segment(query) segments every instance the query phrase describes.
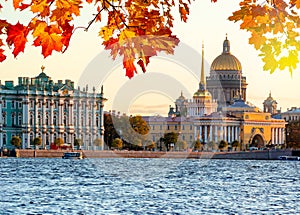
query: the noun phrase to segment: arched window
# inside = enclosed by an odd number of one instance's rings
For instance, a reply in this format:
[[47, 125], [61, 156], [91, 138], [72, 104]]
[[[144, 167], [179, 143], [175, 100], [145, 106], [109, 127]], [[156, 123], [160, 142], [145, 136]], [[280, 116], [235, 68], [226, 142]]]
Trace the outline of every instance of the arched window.
[[32, 126], [34, 122], [33, 121], [33, 114], [31, 112], [30, 117], [30, 125]]
[[46, 114], [45, 119], [45, 123], [48, 127], [49, 125], [49, 118], [48, 114]]
[[41, 126], [42, 124], [42, 119], [40, 114], [38, 114], [38, 125]]
[[99, 115], [97, 113], [96, 115], [96, 126], [99, 127], [100, 125]]
[[53, 119], [53, 123], [56, 127], [57, 125], [57, 118], [56, 114], [54, 114]]
[[63, 123], [66, 127], [67, 123], [67, 118], [66, 113], [64, 113], [63, 119]]

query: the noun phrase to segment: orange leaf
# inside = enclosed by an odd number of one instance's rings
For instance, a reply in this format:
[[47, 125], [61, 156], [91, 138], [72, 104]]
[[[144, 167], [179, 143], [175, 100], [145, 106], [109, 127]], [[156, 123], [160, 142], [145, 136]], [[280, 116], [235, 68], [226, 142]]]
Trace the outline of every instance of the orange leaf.
[[139, 61], [137, 63], [141, 68], [144, 73], [146, 72], [146, 69], [144, 63], [142, 59], [139, 59]]
[[36, 46], [42, 46], [42, 54], [45, 58], [50, 55], [51, 55], [53, 50], [60, 52], [62, 51], [63, 46], [62, 39], [63, 39], [61, 35], [58, 34], [57, 29], [56, 27], [50, 26], [46, 28], [44, 33], [43, 33], [35, 39], [33, 45]]
[[23, 0], [13, 0], [13, 5], [15, 9], [19, 8], [20, 4]]
[[18, 22], [16, 25], [8, 25], [7, 30], [7, 37], [6, 41], [9, 46], [14, 44], [14, 48], [13, 53], [15, 58], [20, 52], [24, 52], [25, 45], [27, 41], [28, 28]]
[[126, 76], [130, 78], [131, 79], [134, 75], [134, 73], [138, 73], [137, 72], [136, 68], [134, 64], [134, 59], [130, 59], [126, 60], [124, 58], [123, 62], [123, 66], [126, 70]]
[[7, 57], [3, 54], [4, 50], [2, 49], [0, 49], [0, 62], [4, 61], [6, 58]]

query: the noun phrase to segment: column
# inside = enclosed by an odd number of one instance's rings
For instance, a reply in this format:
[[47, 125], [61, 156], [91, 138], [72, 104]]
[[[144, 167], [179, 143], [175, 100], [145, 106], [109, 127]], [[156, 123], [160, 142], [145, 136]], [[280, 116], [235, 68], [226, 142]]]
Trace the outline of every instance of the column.
[[204, 128], [204, 141], [206, 144], [207, 140], [207, 133], [208, 133], [207, 129], [207, 125], [205, 125]]
[[271, 128], [272, 140], [272, 145], [276, 144], [275, 143], [275, 140], [274, 142], [275, 138], [274, 133], [274, 128]]
[[235, 126], [235, 140], [238, 140], [238, 126]]
[[212, 141], [213, 137], [213, 128], [211, 124], [210, 126], [210, 132], [209, 137], [209, 141]]
[[228, 141], [226, 142], [230, 143], [231, 141], [231, 126], [228, 126], [228, 131], [227, 129], [228, 133], [228, 138], [227, 136]]
[[194, 139], [196, 142], [197, 138], [197, 126], [194, 126]]
[[278, 128], [275, 128], [275, 144], [278, 144]]
[[223, 126], [221, 124], [220, 129], [220, 134], [218, 139], [219, 139], [220, 142], [223, 138]]
[[224, 138], [223, 138], [226, 142], [227, 138], [227, 126], [224, 126]]
[[199, 130], [199, 132], [200, 136], [199, 134], [199, 139], [202, 143], [202, 125], [200, 125]]
[[214, 134], [215, 132], [214, 137], [214, 141], [217, 142], [218, 134], [218, 127], [216, 124], [214, 127], [215, 131]]

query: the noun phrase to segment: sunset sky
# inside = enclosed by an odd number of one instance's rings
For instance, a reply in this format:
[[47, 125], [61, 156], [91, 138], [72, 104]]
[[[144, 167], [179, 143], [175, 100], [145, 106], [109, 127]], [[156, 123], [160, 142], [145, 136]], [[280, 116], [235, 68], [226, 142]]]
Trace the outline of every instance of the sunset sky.
[[[17, 76], [30, 77], [37, 76], [41, 71], [42, 64], [46, 67], [45, 73], [56, 81], [62, 79], [71, 79], [82, 86], [89, 84], [89, 91], [94, 85], [99, 90], [103, 83], [105, 96], [108, 100], [104, 110], [114, 109], [122, 113], [150, 115], [158, 114], [166, 115], [169, 107], [182, 92], [188, 99], [197, 90], [199, 80], [201, 60], [201, 48], [203, 40], [205, 48], [205, 73], [209, 76], [209, 67], [212, 62], [222, 51], [222, 45], [227, 32], [231, 45], [231, 51], [241, 62], [243, 69], [243, 75], [247, 77], [247, 100], [262, 109], [262, 103], [267, 97], [270, 91], [278, 103], [278, 108], [282, 107], [283, 111], [293, 106], [300, 106], [299, 92], [300, 77], [299, 66], [294, 72], [292, 76], [286, 71], [277, 71], [273, 74], [263, 71], [263, 65], [257, 51], [248, 42], [249, 33], [239, 29], [239, 23], [228, 22], [227, 17], [238, 8], [238, 1], [231, 2], [222, 0], [214, 4], [209, 0], [192, 2], [188, 23], [180, 22], [177, 16], [174, 31], [181, 41], [181, 45], [175, 50], [175, 56], [167, 56], [163, 55], [150, 59], [150, 63], [145, 74], [140, 71], [131, 81], [126, 76], [120, 60], [113, 63], [108, 52], [104, 51], [101, 38], [97, 35], [101, 24], [94, 24], [87, 33], [79, 28], [74, 34], [68, 49], [64, 54], [54, 53], [44, 60], [40, 48], [31, 47], [32, 40], [27, 45], [24, 53], [20, 53], [16, 60], [11, 53], [5, 52], [8, 56], [5, 62], [0, 63], [1, 78], [2, 84], [6, 80], [12, 80], [17, 81]], [[14, 22], [31, 19], [30, 14], [18, 14], [6, 9], [0, 13], [0, 19], [8, 19]], [[82, 16], [78, 22], [78, 26], [85, 26], [93, 18], [91, 13], [83, 12]]]

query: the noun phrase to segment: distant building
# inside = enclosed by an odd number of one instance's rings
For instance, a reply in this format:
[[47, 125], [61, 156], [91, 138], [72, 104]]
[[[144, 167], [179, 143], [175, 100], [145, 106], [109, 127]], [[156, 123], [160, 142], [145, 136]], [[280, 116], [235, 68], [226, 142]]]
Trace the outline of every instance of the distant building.
[[0, 117], [0, 147], [6, 146], [7, 148], [11, 148], [10, 140], [14, 136], [19, 136], [22, 140], [22, 148], [31, 148], [34, 138], [38, 137], [42, 137], [42, 147], [47, 148], [57, 138], [63, 138], [65, 143], [74, 144], [74, 139], [82, 139], [84, 148], [91, 146], [96, 138], [103, 138], [103, 107], [106, 100], [103, 96], [103, 87], [100, 93], [96, 93], [95, 87], [90, 94], [87, 86], [81, 90], [74, 88], [74, 82], [68, 79], [63, 83], [62, 79], [56, 83], [48, 76], [44, 72], [44, 67], [42, 67], [42, 72], [36, 77], [31, 78], [27, 77], [18, 77], [18, 85], [14, 85], [13, 81], [5, 81], [4, 85], [0, 84], [0, 113], [2, 113], [2, 117]]
[[[198, 90], [193, 96], [192, 100], [187, 99], [181, 94], [179, 98], [175, 101], [176, 111], [172, 106], [167, 117], [144, 117], [150, 127], [150, 136], [152, 136], [152, 140], [158, 142], [165, 132], [175, 132], [179, 134], [179, 139], [186, 141], [191, 145], [197, 139], [204, 143], [213, 142], [218, 142], [224, 140], [230, 143], [236, 140], [241, 143], [241, 149], [246, 149], [250, 146], [254, 146], [263, 147], [270, 144], [277, 145], [281, 145], [285, 143], [285, 120], [272, 118], [271, 112], [264, 112], [250, 103], [246, 101], [246, 77], [242, 76], [242, 67], [240, 61], [230, 53], [230, 43], [226, 36], [223, 46], [223, 53], [214, 60], [211, 66], [210, 72], [210, 76], [206, 78], [207, 86], [204, 80], [203, 51], [202, 54], [202, 59], [201, 76]], [[187, 110], [186, 112], [181, 110]]]
[[282, 112], [281, 114], [281, 118], [288, 122], [291, 122], [300, 121], [300, 108], [295, 107], [291, 107], [291, 108], [286, 111], [287, 112]]
[[278, 104], [276, 100], [271, 96], [271, 91], [269, 94], [269, 97], [264, 100], [263, 105], [263, 111], [266, 112], [267, 112], [273, 115], [280, 113], [281, 112], [277, 110], [277, 104]]

